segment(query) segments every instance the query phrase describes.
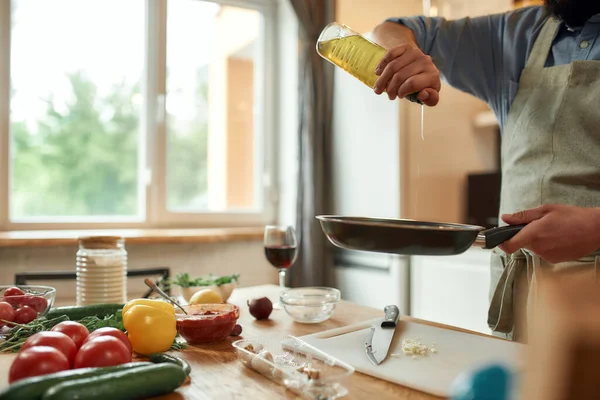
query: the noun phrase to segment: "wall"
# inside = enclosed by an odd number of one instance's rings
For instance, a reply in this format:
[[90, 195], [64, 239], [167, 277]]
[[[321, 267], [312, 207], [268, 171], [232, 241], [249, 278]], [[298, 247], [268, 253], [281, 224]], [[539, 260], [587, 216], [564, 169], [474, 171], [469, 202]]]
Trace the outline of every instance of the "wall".
[[[241, 242], [196, 244], [128, 245], [129, 269], [170, 266], [172, 277], [177, 273], [189, 272], [192, 276], [206, 275], [210, 273], [224, 275], [239, 273], [241, 286], [250, 286], [277, 282], [277, 272], [265, 259], [262, 241], [243, 241]], [[14, 274], [19, 272], [68, 270], [75, 271], [75, 256], [77, 247], [66, 247], [10, 248], [0, 248], [0, 284], [13, 284]], [[75, 282], [44, 282], [57, 288], [57, 295], [61, 300], [75, 299]], [[130, 295], [138, 296], [143, 294], [146, 288], [141, 278], [129, 279], [128, 291]]]
[[[496, 133], [494, 129], [478, 129], [473, 124], [476, 114], [490, 110], [485, 103], [446, 84], [443, 84], [439, 103], [436, 107], [424, 109], [424, 141], [421, 137], [421, 110], [419, 106], [409, 105], [407, 119], [408, 127], [403, 143], [407, 151], [403, 154], [407, 157], [404, 174], [404, 191], [402, 215], [408, 218], [423, 220], [453, 222], [466, 222], [466, 213], [465, 206], [467, 174], [490, 172], [495, 170], [497, 163]], [[501, 12], [511, 8], [511, 0], [491, 0], [483, 2], [476, 0], [432, 0], [431, 5], [437, 7], [440, 16], [451, 19]]]

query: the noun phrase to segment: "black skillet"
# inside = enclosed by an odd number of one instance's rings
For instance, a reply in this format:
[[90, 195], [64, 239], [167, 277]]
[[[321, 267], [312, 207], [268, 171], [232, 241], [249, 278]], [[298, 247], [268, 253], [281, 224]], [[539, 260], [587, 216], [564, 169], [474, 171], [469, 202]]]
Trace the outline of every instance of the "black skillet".
[[404, 219], [384, 219], [327, 215], [316, 217], [320, 222], [323, 231], [331, 243], [345, 249], [395, 254], [436, 256], [461, 254], [473, 246], [488, 249], [494, 248], [508, 240], [518, 233], [526, 225], [516, 225], [487, 229], [481, 226], [447, 223], [426, 222]]

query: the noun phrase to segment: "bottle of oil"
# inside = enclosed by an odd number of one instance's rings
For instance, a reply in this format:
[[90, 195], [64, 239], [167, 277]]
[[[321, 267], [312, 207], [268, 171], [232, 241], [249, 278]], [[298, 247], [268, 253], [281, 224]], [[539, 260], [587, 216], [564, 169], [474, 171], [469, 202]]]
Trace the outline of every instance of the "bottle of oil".
[[[317, 42], [317, 51], [319, 55], [337, 66], [343, 69], [371, 88], [373, 88], [378, 77], [375, 73], [376, 67], [388, 50], [370, 41], [346, 26], [338, 23], [331, 23], [324, 28]], [[418, 93], [412, 93], [405, 98], [416, 103], [422, 104], [417, 98]]]

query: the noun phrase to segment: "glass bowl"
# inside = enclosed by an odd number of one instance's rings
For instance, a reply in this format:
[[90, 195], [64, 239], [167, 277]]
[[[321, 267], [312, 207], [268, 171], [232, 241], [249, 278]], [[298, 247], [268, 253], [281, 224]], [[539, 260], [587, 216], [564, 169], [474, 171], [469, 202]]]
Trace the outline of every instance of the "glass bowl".
[[[48, 286], [34, 285], [2, 285], [0, 288], [0, 302], [7, 303], [15, 310], [11, 313], [9, 306], [0, 306], [0, 310], [3, 310], [0, 319], [21, 324], [26, 324], [40, 317], [45, 316], [54, 303], [56, 293], [56, 289]], [[4, 322], [0, 320], [0, 334], [5, 334], [12, 328]], [[18, 289], [24, 294], [13, 294]], [[6, 293], [9, 288], [11, 290]]]
[[299, 288], [288, 289], [282, 292], [280, 296], [280, 301], [288, 315], [290, 315], [296, 322], [305, 323], [319, 323], [329, 319], [332, 315], [337, 304], [341, 299], [341, 294], [339, 290], [334, 288], [320, 287], [303, 287]]
[[176, 325], [178, 333], [190, 344], [216, 343], [222, 341], [229, 336], [236, 324], [239, 317], [239, 309], [236, 305], [228, 304], [199, 304], [183, 306], [188, 315], [176, 307]]
[[348, 392], [342, 382], [355, 371], [353, 367], [319, 350], [294, 336], [280, 334], [251, 339], [242, 339], [232, 343], [240, 360], [245, 366], [282, 385], [305, 398], [314, 399], [334, 399], [345, 396]]

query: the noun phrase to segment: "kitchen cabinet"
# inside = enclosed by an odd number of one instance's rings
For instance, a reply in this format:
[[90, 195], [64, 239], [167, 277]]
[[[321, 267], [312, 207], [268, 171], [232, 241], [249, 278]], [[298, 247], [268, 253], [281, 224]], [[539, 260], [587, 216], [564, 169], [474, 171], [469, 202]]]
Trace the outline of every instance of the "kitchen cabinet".
[[461, 255], [434, 257], [424, 256], [411, 257], [410, 277], [411, 287], [410, 303], [411, 316], [422, 319], [433, 321], [483, 333], [491, 333], [487, 324], [488, 298], [490, 279], [489, 261], [491, 256], [490, 251], [477, 248], [471, 248]]

